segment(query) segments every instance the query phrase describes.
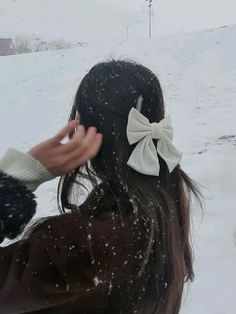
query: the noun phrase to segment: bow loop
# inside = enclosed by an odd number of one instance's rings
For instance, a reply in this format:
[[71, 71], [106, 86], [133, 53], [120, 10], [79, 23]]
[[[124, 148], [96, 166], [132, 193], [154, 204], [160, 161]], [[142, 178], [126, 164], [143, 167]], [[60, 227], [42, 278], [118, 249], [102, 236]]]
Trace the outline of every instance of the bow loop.
[[152, 131], [151, 132], [151, 127], [149, 123], [149, 120], [138, 111], [134, 108], [132, 108], [129, 114], [128, 120], [127, 131], [127, 137], [130, 145], [131, 145], [138, 142], [142, 139], [148, 135], [151, 135]]
[[[172, 143], [173, 135], [173, 130], [169, 116], [157, 123], [150, 123], [148, 119], [133, 107], [129, 113], [127, 129], [127, 137], [130, 145], [137, 143], [127, 163], [133, 169], [143, 174], [150, 175], [159, 176], [160, 168], [158, 157], [158, 153], [166, 163], [170, 173], [172, 172], [174, 168], [178, 165], [182, 157], [182, 153], [178, 151]], [[158, 139], [156, 148], [154, 144], [153, 139]]]

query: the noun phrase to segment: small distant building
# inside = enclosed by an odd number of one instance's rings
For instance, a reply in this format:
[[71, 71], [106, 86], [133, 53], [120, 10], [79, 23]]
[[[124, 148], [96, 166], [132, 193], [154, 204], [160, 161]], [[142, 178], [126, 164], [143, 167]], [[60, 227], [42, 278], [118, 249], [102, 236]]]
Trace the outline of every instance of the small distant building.
[[12, 39], [8, 38], [0, 38], [0, 56], [12, 55], [11, 54], [13, 53], [14, 49], [14, 47]]

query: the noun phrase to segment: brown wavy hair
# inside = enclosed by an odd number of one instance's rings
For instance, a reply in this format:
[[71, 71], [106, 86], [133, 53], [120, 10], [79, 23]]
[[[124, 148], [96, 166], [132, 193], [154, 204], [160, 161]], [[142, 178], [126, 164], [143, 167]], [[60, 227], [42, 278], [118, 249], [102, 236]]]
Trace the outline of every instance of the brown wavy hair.
[[[103, 134], [103, 143], [99, 154], [89, 163], [62, 178], [59, 183], [58, 192], [58, 200], [62, 212], [69, 210], [77, 210], [81, 208], [77, 201], [73, 201], [74, 187], [82, 187], [87, 179], [92, 185], [92, 190], [100, 192], [104, 196], [112, 194], [117, 206], [117, 211], [123, 218], [127, 215], [133, 215], [138, 227], [137, 236], [143, 236], [144, 248], [141, 253], [140, 269], [132, 276], [130, 293], [131, 297], [124, 301], [125, 313], [160, 314], [179, 314], [184, 282], [194, 278], [190, 240], [190, 212], [191, 196], [195, 195], [200, 201], [200, 193], [195, 184], [178, 165], [170, 174], [164, 161], [158, 156], [161, 168], [159, 177], [140, 174], [127, 166], [127, 161], [135, 145], [130, 146], [127, 139], [126, 132], [128, 114], [131, 108], [136, 106], [138, 97], [142, 94], [143, 100], [141, 112], [151, 122], [158, 122], [165, 117], [164, 103], [162, 90], [158, 79], [152, 71], [141, 65], [130, 61], [112, 61], [96, 64], [83, 79], [78, 89], [69, 120], [75, 119], [77, 111], [80, 117], [80, 123], [86, 127], [95, 126], [99, 132]], [[89, 204], [94, 197], [93, 192], [85, 199], [84, 203], [89, 209]], [[127, 214], [128, 202], [132, 209]]]

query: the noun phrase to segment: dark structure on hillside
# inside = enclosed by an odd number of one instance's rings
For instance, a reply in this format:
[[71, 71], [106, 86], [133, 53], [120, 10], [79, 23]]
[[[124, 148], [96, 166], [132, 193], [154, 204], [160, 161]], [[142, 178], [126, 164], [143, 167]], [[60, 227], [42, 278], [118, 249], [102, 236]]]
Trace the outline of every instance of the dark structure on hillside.
[[0, 38], [0, 56], [4, 56], [13, 54], [14, 50], [14, 47], [12, 39], [8, 38]]

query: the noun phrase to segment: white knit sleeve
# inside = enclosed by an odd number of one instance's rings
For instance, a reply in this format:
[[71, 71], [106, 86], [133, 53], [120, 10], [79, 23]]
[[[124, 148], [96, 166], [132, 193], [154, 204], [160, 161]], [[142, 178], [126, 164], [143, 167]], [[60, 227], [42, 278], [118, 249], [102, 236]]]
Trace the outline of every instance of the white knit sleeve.
[[54, 176], [37, 160], [30, 155], [14, 149], [9, 148], [3, 157], [0, 161], [0, 170], [17, 179], [23, 183], [29, 190], [34, 191], [38, 188], [39, 185], [47, 181], [54, 179]]

